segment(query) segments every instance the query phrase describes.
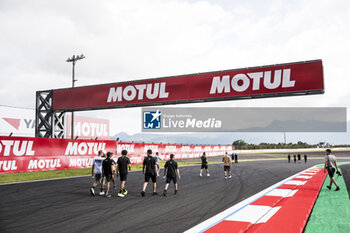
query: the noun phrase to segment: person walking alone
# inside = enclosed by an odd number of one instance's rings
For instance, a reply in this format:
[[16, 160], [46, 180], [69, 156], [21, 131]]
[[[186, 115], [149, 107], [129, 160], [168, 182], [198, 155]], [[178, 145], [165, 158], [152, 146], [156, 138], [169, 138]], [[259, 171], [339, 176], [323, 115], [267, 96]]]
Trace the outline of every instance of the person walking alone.
[[145, 177], [145, 179], [142, 190], [141, 195], [143, 198], [145, 195], [145, 191], [147, 187], [149, 180], [151, 179], [153, 183], [153, 195], [157, 195], [156, 188], [157, 176], [158, 170], [156, 165], [156, 161], [154, 157], [152, 157], [152, 150], [148, 149], [147, 151], [147, 155], [144, 159], [143, 164], [143, 173]]
[[111, 180], [112, 180], [113, 172], [113, 162], [111, 158], [113, 154], [111, 152], [107, 152], [107, 158], [103, 161], [102, 166], [102, 173], [103, 173], [106, 180], [106, 191], [105, 196], [107, 197], [111, 197], [111, 194], [109, 193]]
[[203, 168], [204, 170], [205, 168], [207, 176], [211, 176], [210, 175], [208, 167], [208, 164], [206, 154], [204, 151], [203, 154], [201, 157], [201, 164], [200, 177], [202, 177]]
[[118, 194], [119, 197], [124, 197], [126, 196], [128, 192], [125, 188], [125, 183], [127, 179], [128, 171], [129, 170], [131, 170], [131, 163], [129, 158], [127, 156], [126, 158], [127, 152], [127, 150], [122, 150], [122, 156], [118, 158], [117, 162], [116, 173], [117, 178], [119, 172], [120, 182], [121, 180], [120, 190]]
[[224, 173], [225, 179], [232, 178], [231, 173], [231, 164], [232, 162], [230, 157], [227, 152], [226, 152], [222, 160], [224, 163]]
[[182, 179], [181, 178], [177, 162], [174, 159], [174, 154], [170, 154], [170, 160], [167, 161], [164, 167], [164, 176], [166, 176], [166, 182], [163, 194], [163, 196], [166, 196], [167, 194], [167, 190], [171, 181], [173, 181], [174, 185], [174, 194], [176, 195], [178, 191], [177, 177], [178, 179]]
[[98, 156], [94, 158], [92, 168], [92, 175], [94, 178], [94, 182], [90, 190], [91, 194], [91, 195], [95, 196], [95, 188], [99, 183], [101, 187], [100, 190], [100, 195], [104, 195], [103, 186], [104, 186], [102, 174], [102, 162], [103, 162], [105, 158], [102, 157], [104, 153], [102, 152], [104, 151], [100, 150], [98, 152]]
[[333, 183], [337, 186], [336, 187], [335, 191], [339, 191], [340, 189], [334, 177], [335, 170], [337, 170], [337, 174], [341, 174], [339, 171], [338, 165], [337, 164], [336, 157], [332, 154], [330, 149], [327, 149], [326, 152], [324, 170], [325, 173], [327, 168], [327, 170], [330, 178], [330, 185], [327, 187], [330, 191]]

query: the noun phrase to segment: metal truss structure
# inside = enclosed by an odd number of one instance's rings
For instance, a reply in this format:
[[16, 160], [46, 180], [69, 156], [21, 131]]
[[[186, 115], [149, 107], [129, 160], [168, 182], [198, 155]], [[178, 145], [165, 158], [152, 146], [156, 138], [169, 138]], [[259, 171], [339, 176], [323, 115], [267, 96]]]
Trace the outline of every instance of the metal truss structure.
[[65, 138], [65, 127], [66, 119], [64, 111], [54, 111], [52, 106], [53, 100], [53, 90], [46, 91], [36, 91], [36, 106], [35, 129], [35, 137], [54, 138]]

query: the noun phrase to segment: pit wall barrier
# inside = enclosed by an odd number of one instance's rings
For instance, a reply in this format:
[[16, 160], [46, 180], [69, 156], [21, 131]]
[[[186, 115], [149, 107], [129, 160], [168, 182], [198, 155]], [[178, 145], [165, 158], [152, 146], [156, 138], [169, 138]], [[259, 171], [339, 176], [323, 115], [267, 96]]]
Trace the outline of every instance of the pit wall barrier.
[[176, 159], [184, 159], [199, 158], [205, 151], [208, 157], [223, 155], [225, 152], [232, 153], [232, 145], [193, 145], [171, 144], [137, 143], [118, 143], [112, 140], [77, 140], [63, 139], [43, 138], [21, 137], [14, 137], [0, 136], [0, 174], [22, 172], [69, 169], [84, 168], [88, 168], [92, 166], [93, 159], [100, 149], [106, 152], [118, 152], [114, 159], [120, 156], [123, 149], [126, 149], [132, 164], [141, 164], [148, 149], [152, 149], [153, 153], [158, 152], [161, 160], [169, 159], [170, 154], [174, 154]]

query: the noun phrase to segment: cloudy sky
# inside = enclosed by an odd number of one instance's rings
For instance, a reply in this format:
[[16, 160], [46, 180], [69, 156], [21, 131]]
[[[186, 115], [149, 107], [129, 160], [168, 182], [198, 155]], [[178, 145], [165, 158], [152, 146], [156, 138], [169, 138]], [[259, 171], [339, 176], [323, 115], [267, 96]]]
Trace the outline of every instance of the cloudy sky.
[[[67, 0], [39, 1], [0, 0], [0, 105], [35, 108], [35, 91], [40, 90], [69, 87], [71, 83], [71, 64], [64, 61], [70, 56], [83, 53], [87, 58], [78, 62], [76, 68], [77, 86], [185, 74], [317, 59], [323, 60], [326, 91], [324, 95], [207, 103], [180, 106], [188, 106], [291, 107], [350, 107], [350, 79], [348, 73], [350, 50], [350, 1], [342, 0], [290, 0], [286, 1], [274, 0], [261, 1], [255, 0], [214, 0], [206, 1], [188, 0], [148, 0], [117, 1]], [[79, 115], [106, 118], [111, 119], [112, 133], [123, 131], [130, 133], [140, 132], [140, 108], [109, 110], [79, 113]]]

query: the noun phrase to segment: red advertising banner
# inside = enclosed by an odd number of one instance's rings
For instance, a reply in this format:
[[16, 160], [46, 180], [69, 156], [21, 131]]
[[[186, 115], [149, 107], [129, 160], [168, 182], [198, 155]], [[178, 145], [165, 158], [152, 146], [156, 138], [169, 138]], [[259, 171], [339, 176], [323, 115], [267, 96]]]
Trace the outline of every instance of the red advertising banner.
[[54, 170], [74, 168], [84, 168], [91, 167], [93, 157], [97, 154], [98, 150], [109, 151], [115, 152], [117, 142], [108, 140], [76, 140], [62, 139], [42, 138], [20, 137], [6, 137], [0, 136], [0, 173], [22, 172], [33, 171]]
[[168, 104], [189, 103], [193, 102], [227, 100], [247, 98], [256, 98], [282, 96], [298, 94], [320, 94], [324, 92], [323, 73], [323, 68], [321, 60], [282, 64], [269, 66], [239, 69], [195, 74], [153, 79], [89, 86], [73, 88], [53, 90], [53, 110], [80, 110], [99, 109], [140, 106], [147, 106], [161, 104]]
[[[93, 159], [97, 154], [99, 149], [105, 152], [112, 152], [115, 154], [117, 144], [116, 141], [108, 140], [78, 140], [62, 139], [42, 138], [20, 137], [12, 137], [0, 136], [0, 174], [5, 173], [36, 171], [84, 168], [88, 168], [92, 166]], [[171, 153], [175, 154], [175, 159], [182, 159], [199, 158], [204, 151], [208, 157], [223, 155], [225, 152], [232, 153], [232, 145], [190, 145], [168, 144], [127, 143], [118, 143], [118, 152], [114, 159], [117, 159], [124, 148], [128, 151], [128, 156], [133, 164], [141, 164], [148, 149], [151, 149], [154, 153], [158, 152], [161, 160], [169, 159]]]
[[132, 163], [137, 164], [142, 164], [143, 158], [146, 154], [148, 149], [152, 149], [154, 156], [157, 151], [161, 160], [167, 160], [170, 158], [170, 154], [174, 154], [176, 159], [186, 159], [199, 158], [205, 151], [208, 158], [209, 157], [223, 155], [225, 152], [232, 153], [232, 145], [192, 145], [170, 144], [158, 144], [136, 143], [118, 143], [118, 156], [120, 156], [123, 149], [128, 150], [128, 157], [130, 157]]

